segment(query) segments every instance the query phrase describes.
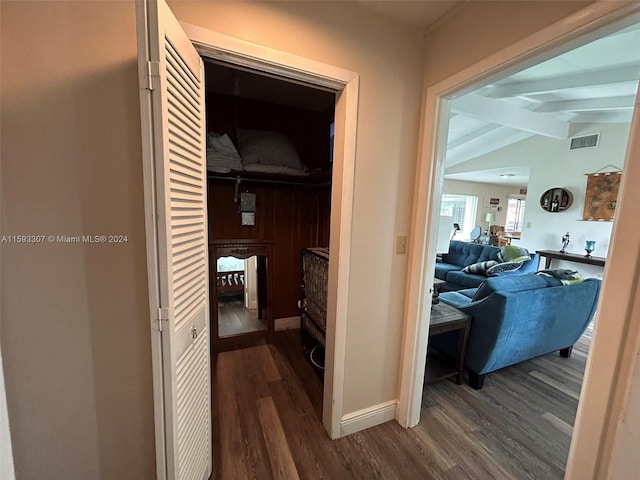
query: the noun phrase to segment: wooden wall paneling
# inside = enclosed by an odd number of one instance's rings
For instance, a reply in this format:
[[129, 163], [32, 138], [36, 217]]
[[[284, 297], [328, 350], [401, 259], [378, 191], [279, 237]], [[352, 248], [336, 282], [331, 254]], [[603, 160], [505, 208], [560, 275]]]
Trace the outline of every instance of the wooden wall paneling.
[[299, 313], [297, 304], [300, 294], [300, 251], [305, 248], [319, 246], [328, 246], [329, 237], [330, 189], [315, 189], [295, 188], [291, 186], [242, 182], [240, 190], [256, 193], [256, 226], [242, 226], [236, 204], [233, 200], [235, 189], [234, 181], [228, 180], [215, 180], [209, 179], [209, 236], [211, 240], [235, 239], [274, 240], [273, 270], [274, 286], [272, 294], [274, 319], [295, 316]]

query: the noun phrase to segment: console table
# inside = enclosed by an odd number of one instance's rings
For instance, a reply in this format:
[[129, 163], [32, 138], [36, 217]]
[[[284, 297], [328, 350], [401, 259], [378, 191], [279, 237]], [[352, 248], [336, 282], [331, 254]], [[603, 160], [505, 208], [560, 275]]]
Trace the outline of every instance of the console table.
[[537, 250], [536, 252], [542, 257], [546, 257], [545, 269], [549, 269], [552, 259], [557, 259], [571, 262], [580, 263], [604, 267], [606, 259], [603, 257], [596, 257], [592, 256], [588, 257], [578, 254], [566, 253], [562, 253], [558, 251], [546, 250]]

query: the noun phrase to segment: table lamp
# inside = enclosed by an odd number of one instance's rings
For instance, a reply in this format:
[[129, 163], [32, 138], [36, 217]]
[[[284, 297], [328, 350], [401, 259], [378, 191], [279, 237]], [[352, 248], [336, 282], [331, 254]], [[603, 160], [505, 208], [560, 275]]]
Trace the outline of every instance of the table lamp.
[[487, 213], [485, 217], [485, 220], [488, 224], [486, 234], [489, 235], [490, 233], [490, 226], [491, 224], [494, 220], [494, 214], [492, 213]]

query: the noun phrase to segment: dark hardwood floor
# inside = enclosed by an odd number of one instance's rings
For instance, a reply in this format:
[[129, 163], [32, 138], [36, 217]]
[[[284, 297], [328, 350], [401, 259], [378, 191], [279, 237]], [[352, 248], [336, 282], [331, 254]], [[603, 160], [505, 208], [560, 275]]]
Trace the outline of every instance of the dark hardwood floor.
[[266, 321], [258, 318], [258, 313], [257, 309], [249, 309], [244, 306], [244, 298], [240, 296], [227, 297], [219, 298], [218, 315], [218, 327], [220, 336], [223, 337], [263, 330], [267, 329]]
[[591, 327], [575, 347], [571, 359], [560, 358], [557, 352], [488, 375], [484, 388], [479, 391], [445, 380], [429, 386], [424, 390], [421, 422], [414, 429], [402, 429], [395, 420], [332, 442], [321, 425], [322, 384], [301, 355], [298, 330], [277, 332], [274, 344], [221, 353], [214, 360], [214, 478], [219, 479], [456, 479], [562, 479], [563, 475], [591, 333]]

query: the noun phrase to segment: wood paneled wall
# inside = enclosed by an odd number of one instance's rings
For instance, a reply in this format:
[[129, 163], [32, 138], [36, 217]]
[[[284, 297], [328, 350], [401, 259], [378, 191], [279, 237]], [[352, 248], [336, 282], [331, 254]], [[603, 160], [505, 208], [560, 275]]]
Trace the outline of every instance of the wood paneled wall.
[[242, 226], [238, 205], [234, 200], [235, 186], [233, 180], [217, 180], [209, 179], [208, 187], [209, 238], [213, 240], [228, 239], [257, 239], [274, 241], [274, 258], [273, 262], [274, 288], [272, 295], [274, 319], [300, 315], [297, 303], [300, 297], [300, 258], [302, 249], [316, 246], [329, 247], [330, 188], [304, 188], [285, 185], [253, 183], [249, 181], [242, 181], [239, 192], [256, 193], [256, 226]]

